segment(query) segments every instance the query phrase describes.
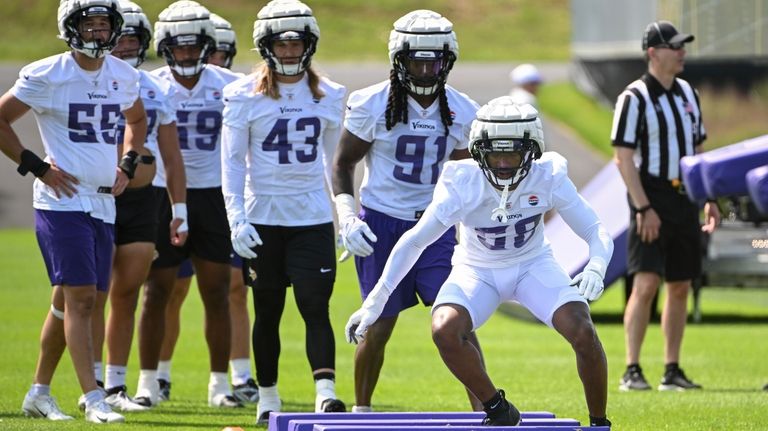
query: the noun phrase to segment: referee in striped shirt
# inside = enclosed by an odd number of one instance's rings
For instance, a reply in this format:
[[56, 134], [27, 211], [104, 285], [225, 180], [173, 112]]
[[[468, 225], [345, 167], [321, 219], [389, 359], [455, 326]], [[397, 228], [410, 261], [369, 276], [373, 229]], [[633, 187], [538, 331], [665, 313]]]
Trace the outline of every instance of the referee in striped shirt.
[[624, 318], [627, 369], [620, 381], [619, 390], [650, 390], [639, 364], [640, 351], [649, 321], [651, 304], [662, 278], [666, 280], [667, 294], [662, 315], [662, 327], [665, 339], [665, 371], [658, 390], [684, 390], [702, 388], [685, 376], [679, 365], [680, 350], [687, 316], [687, 296], [693, 279], [701, 274], [700, 229], [711, 233], [719, 221], [720, 215], [716, 204], [708, 202], [704, 208], [707, 223], [700, 228], [698, 206], [687, 198], [681, 179], [679, 163], [681, 157], [700, 152], [706, 135], [702, 120], [698, 94], [688, 82], [676, 77], [684, 69], [685, 44], [694, 40], [694, 35], [681, 33], [668, 21], [658, 21], [648, 25], [644, 33], [642, 44], [648, 66], [646, 73], [627, 87], [617, 100], [611, 135], [612, 144], [615, 149], [615, 159], [628, 190], [631, 212], [628, 245], [628, 272], [634, 276], [632, 291], [626, 307]]

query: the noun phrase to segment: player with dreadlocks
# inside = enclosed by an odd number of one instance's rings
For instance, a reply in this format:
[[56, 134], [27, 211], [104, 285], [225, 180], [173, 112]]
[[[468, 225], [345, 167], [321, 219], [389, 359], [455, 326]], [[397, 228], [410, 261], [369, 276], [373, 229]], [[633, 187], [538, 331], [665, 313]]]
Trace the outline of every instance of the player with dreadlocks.
[[[367, 297], [379, 278], [392, 248], [402, 234], [414, 226], [429, 203], [443, 165], [447, 160], [468, 158], [467, 142], [471, 123], [478, 106], [474, 101], [446, 84], [447, 76], [458, 56], [458, 44], [450, 21], [436, 12], [416, 9], [396, 21], [390, 35], [388, 47], [392, 68], [389, 80], [352, 93], [349, 98], [344, 127], [333, 165], [333, 189], [340, 228], [340, 235], [346, 250], [343, 257], [354, 254], [362, 298]], [[353, 411], [362, 412], [371, 411], [371, 399], [384, 360], [384, 351], [400, 312], [421, 302], [430, 306], [451, 269], [451, 258], [456, 241], [455, 229], [451, 229], [425, 251], [422, 258], [405, 277], [379, 318], [368, 330], [355, 355], [355, 404]], [[354, 166], [365, 157], [365, 175], [360, 191], [361, 210], [357, 213], [353, 189]], [[473, 399], [473, 408], [481, 408], [478, 401]], [[472, 344], [478, 343], [472, 333]]]

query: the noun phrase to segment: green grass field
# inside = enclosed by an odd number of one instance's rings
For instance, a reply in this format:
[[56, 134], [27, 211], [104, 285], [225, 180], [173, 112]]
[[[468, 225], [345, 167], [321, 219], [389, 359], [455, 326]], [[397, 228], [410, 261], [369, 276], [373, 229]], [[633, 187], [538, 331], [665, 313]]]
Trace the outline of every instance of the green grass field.
[[[768, 424], [768, 393], [760, 389], [768, 380], [768, 290], [708, 289], [703, 294], [704, 322], [688, 326], [685, 339], [683, 364], [690, 375], [705, 386], [703, 391], [687, 393], [619, 393], [616, 386], [623, 368], [622, 289], [618, 286], [611, 288], [592, 308], [609, 361], [609, 415], [618, 430], [764, 430]], [[20, 411], [21, 401], [33, 378], [40, 327], [48, 308], [50, 291], [33, 234], [30, 230], [0, 230], [0, 331], [3, 335], [0, 350], [0, 430], [63, 429], [80, 430], [88, 427], [75, 407], [79, 389], [69, 359], [65, 356], [53, 381], [53, 393], [65, 411], [76, 416], [76, 421], [64, 424], [24, 418]], [[522, 410], [548, 410], [560, 417], [572, 417], [584, 422], [588, 418], [572, 352], [560, 337], [544, 326], [498, 313], [478, 332], [492, 378]], [[463, 390], [442, 364], [429, 336], [428, 310], [419, 307], [403, 313], [387, 352], [387, 358], [373, 403], [379, 411], [458, 411], [469, 407]], [[255, 430], [255, 405], [234, 411], [213, 410], [206, 406], [208, 363], [202, 328], [202, 312], [199, 296], [192, 294], [183, 309], [183, 327], [173, 367], [173, 400], [148, 413], [130, 414], [121, 429], [218, 430], [231, 424]], [[304, 351], [304, 330], [293, 301], [288, 302], [281, 329], [282, 347], [279, 387], [285, 411], [312, 411], [315, 391]], [[360, 305], [352, 263], [347, 261], [340, 269], [332, 304], [332, 318], [337, 336], [337, 394], [350, 405], [353, 401], [352, 376], [353, 347], [341, 339], [346, 318]], [[663, 370], [661, 328], [656, 324], [650, 326], [642, 358], [647, 377], [655, 383]], [[134, 389], [138, 372], [135, 348], [129, 366], [129, 384]]]

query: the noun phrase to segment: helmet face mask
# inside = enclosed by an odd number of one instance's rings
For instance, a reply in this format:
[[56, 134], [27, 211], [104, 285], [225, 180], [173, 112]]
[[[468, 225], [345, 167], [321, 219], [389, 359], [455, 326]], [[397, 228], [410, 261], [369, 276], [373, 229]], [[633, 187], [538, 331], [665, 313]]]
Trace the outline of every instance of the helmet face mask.
[[236, 35], [230, 23], [219, 15], [212, 12], [210, 16], [215, 28], [215, 34], [216, 46], [212, 55], [217, 55], [221, 57], [220, 60], [214, 57], [209, 60], [209, 64], [215, 64], [225, 68], [230, 69], [237, 51], [236, 46]]
[[[65, 40], [70, 48], [91, 58], [97, 59], [109, 54], [116, 45], [123, 25], [123, 18], [120, 6], [117, 1], [103, 0], [64, 0], [59, 4], [58, 15], [59, 38]], [[105, 17], [109, 23], [109, 28], [93, 28], [93, 22], [100, 26], [98, 17]], [[104, 37], [98, 37], [105, 32], [109, 33]]]
[[398, 76], [399, 81], [413, 94], [420, 95], [428, 95], [435, 94], [445, 83], [456, 57], [446, 47], [442, 51], [424, 50], [403, 50], [396, 53], [393, 66]]
[[118, 43], [112, 54], [121, 59], [136, 67], [140, 65], [145, 61], [152, 36], [151, 26], [147, 17], [139, 6], [134, 2], [122, 0], [121, 5], [123, 13], [124, 22]]
[[[308, 6], [297, 0], [272, 0], [259, 11], [257, 19], [254, 23], [253, 40], [256, 48], [271, 70], [279, 74], [291, 76], [302, 74], [310, 65], [320, 37], [320, 31], [316, 20]], [[281, 59], [275, 54], [274, 45], [277, 41], [288, 41], [291, 40], [303, 40], [303, 53], [297, 57], [298, 61], [285, 62], [289, 58]]]
[[160, 13], [159, 19], [155, 24], [155, 47], [157, 52], [164, 57], [169, 67], [178, 75], [189, 78], [199, 75], [205, 67], [209, 56], [215, 49], [216, 43], [214, 39], [215, 28], [210, 18], [210, 12], [204, 7], [193, 1], [181, 0], [172, 4]]
[[[311, 59], [316, 49], [317, 40], [311, 32], [306, 29], [303, 31], [287, 31], [262, 38], [259, 42], [259, 50], [269, 67], [279, 74], [291, 76], [302, 74], [311, 63]], [[283, 56], [282, 59], [275, 51], [275, 44], [289, 41], [299, 41], [303, 42], [303, 46], [302, 53], [298, 56], [287, 57]]]
[[[445, 84], [448, 75], [458, 57], [458, 43], [450, 21], [434, 11], [426, 10], [415, 10], [396, 20], [390, 33], [388, 46], [390, 62], [397, 75], [398, 80], [412, 95], [431, 95], [437, 93]], [[425, 62], [431, 62], [429, 73], [424, 70]], [[421, 66], [421, 74], [418, 69], [416, 65]]]
[[[533, 161], [541, 157], [544, 150], [543, 128], [536, 109], [530, 105], [516, 105], [508, 95], [493, 100], [479, 109], [471, 126], [469, 149], [472, 156], [491, 185], [500, 190], [508, 187], [514, 189], [523, 181], [530, 171]], [[500, 164], [501, 159], [506, 162]]]
[[[528, 138], [488, 138], [473, 142], [472, 147], [472, 156], [478, 163], [488, 181], [496, 188], [500, 190], [506, 185], [514, 189], [527, 175], [534, 160], [539, 158], [541, 154], [538, 150], [539, 146], [536, 142]], [[514, 160], [518, 163], [506, 163], [502, 166], [497, 162], [502, 159], [506, 161]]]

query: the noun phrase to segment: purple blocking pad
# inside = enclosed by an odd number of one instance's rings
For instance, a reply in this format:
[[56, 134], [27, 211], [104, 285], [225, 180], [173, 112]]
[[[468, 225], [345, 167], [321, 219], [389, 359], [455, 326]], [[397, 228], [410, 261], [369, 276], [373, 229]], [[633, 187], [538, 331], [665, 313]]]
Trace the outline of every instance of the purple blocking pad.
[[768, 215], [768, 164], [748, 171], [746, 177], [747, 188], [749, 192], [749, 195], [756, 207], [763, 215]]
[[[452, 430], [456, 427], [465, 426], [477, 426], [481, 425], [482, 419], [376, 419], [330, 419], [318, 418], [320, 419], [302, 420], [289, 420], [288, 431], [313, 431], [313, 426], [318, 425], [367, 426], [385, 426], [393, 429], [397, 429], [416, 426], [445, 426], [447, 430]], [[548, 418], [544, 419], [522, 419], [521, 426], [579, 426], [580, 422], [574, 419], [567, 419]]]
[[412, 426], [392, 427], [372, 425], [351, 426], [339, 425], [328, 425], [318, 424], [314, 426], [313, 431], [391, 431], [395, 430], [400, 431], [496, 431], [610, 431], [610, 427], [606, 426], [593, 427], [587, 426], [514, 426], [491, 427], [479, 425], [471, 426], [448, 426], [444, 427], [438, 426]]

